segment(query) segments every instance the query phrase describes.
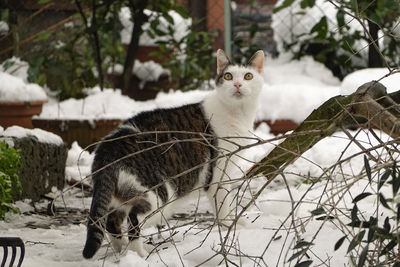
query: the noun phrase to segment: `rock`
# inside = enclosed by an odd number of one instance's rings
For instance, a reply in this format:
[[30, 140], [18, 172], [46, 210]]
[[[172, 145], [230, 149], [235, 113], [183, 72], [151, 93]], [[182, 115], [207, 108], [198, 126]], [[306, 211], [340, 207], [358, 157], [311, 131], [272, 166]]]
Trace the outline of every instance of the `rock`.
[[20, 153], [22, 166], [19, 173], [22, 188], [22, 192], [14, 195], [14, 200], [29, 198], [35, 201], [39, 200], [41, 196], [52, 191], [52, 188], [63, 189], [65, 178], [65, 168], [68, 149], [64, 143], [49, 143], [39, 142], [38, 138], [32, 135], [29, 135], [25, 137], [0, 137], [0, 141], [6, 141], [8, 145], [17, 149]]

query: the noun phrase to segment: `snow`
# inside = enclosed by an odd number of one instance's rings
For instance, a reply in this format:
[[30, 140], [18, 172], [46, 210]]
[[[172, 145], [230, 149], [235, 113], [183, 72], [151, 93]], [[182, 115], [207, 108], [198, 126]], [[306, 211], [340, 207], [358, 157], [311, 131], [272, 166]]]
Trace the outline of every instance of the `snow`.
[[[338, 26], [336, 16], [338, 9], [330, 2], [323, 0], [316, 0], [315, 5], [311, 8], [302, 9], [300, 6], [301, 1], [295, 1], [288, 7], [272, 15], [272, 27], [274, 31], [274, 40], [276, 41], [278, 51], [284, 51], [285, 44], [291, 44], [296, 41], [311, 37], [309, 34], [313, 26], [320, 21], [323, 16], [327, 17], [327, 22], [329, 31], [338, 32]], [[367, 49], [365, 49], [368, 45], [365, 40], [357, 40], [354, 44], [353, 49], [357, 51], [357, 53], [361, 55], [361, 59], [353, 57], [352, 59], [356, 64], [354, 65], [365, 66], [367, 65], [366, 60], [362, 60], [367, 58]], [[344, 17], [345, 22], [350, 28], [347, 33], [351, 34], [357, 31], [363, 33], [363, 28], [359, 22], [348, 15], [346, 13]], [[278, 7], [285, 1], [283, 0], [279, 0], [275, 6]], [[339, 54], [344, 54], [350, 56], [346, 51], [340, 50]], [[298, 46], [291, 47], [292, 51], [298, 50]], [[340, 38], [338, 34], [336, 38]]]
[[[177, 12], [173, 11], [169, 11], [168, 14], [173, 18], [173, 25], [169, 22], [163, 17], [158, 17], [161, 15], [158, 13], [147, 9], [143, 11], [149, 18], [147, 22], [141, 27], [144, 32], [140, 37], [139, 45], [144, 46], [157, 46], [156, 41], [166, 41], [168, 37], [164, 36], [160, 37], [160, 35], [153, 39], [146, 33], [151, 28], [150, 24], [154, 21], [159, 21], [158, 29], [163, 32], [168, 33], [168, 27], [174, 28], [173, 40], [180, 41], [184, 36], [188, 34], [191, 23], [191, 19], [185, 19], [180, 16]], [[131, 19], [131, 14], [129, 8], [123, 7], [118, 15], [123, 26], [121, 33], [121, 40], [123, 44], [129, 44], [131, 39], [131, 34], [133, 26]]]
[[[346, 76], [343, 81], [341, 87], [340, 94], [345, 95], [351, 94], [351, 93], [355, 92], [358, 87], [362, 85], [363, 81], [368, 81], [377, 80], [381, 83], [387, 88], [387, 92], [390, 93], [400, 90], [400, 73], [395, 72], [390, 75], [390, 71], [386, 68], [371, 68], [369, 69], [364, 69], [356, 71]], [[384, 76], [389, 75], [388, 78]]]
[[[388, 73], [388, 69], [364, 69], [350, 74], [341, 82], [322, 64], [315, 61], [310, 57], [304, 57], [297, 61], [291, 60], [290, 54], [282, 54], [278, 59], [267, 58], [264, 68], [264, 77], [265, 83], [261, 92], [259, 108], [257, 112], [257, 121], [268, 120], [288, 119], [300, 123], [316, 108], [330, 98], [340, 94], [345, 95], [352, 93], [366, 81], [376, 80]], [[172, 107], [201, 101], [209, 92], [201, 89], [186, 92], [178, 91], [160, 92], [155, 100], [143, 101], [136, 101], [121, 94], [121, 90], [107, 89], [101, 91], [98, 86], [85, 91], [88, 96], [83, 99], [70, 99], [60, 102], [51, 101], [43, 105], [43, 109], [39, 117], [45, 119], [126, 119], [143, 111], [158, 108]], [[395, 91], [399, 82], [400, 74], [396, 73], [380, 81], [388, 88], [388, 92]]]
[[4, 72], [19, 78], [21, 78], [26, 84], [28, 80], [28, 70], [29, 66], [28, 62], [24, 61], [19, 58], [13, 56], [13, 57], [10, 58], [4, 61], [0, 66], [0, 72]]
[[[292, 200], [295, 204], [303, 198], [295, 213], [295, 218], [302, 238], [313, 243], [311, 258], [317, 263], [330, 257], [331, 266], [348, 266], [349, 259], [345, 255], [348, 244], [346, 240], [341, 249], [334, 251], [334, 243], [344, 234], [333, 224], [310, 217], [310, 211], [315, 209], [320, 198], [322, 203], [329, 202], [328, 197], [322, 194], [323, 190], [336, 192], [341, 190], [341, 187], [352, 181], [352, 177], [363, 169], [363, 156], [359, 155], [351, 159], [348, 163], [343, 165], [344, 170], [334, 171], [327, 176], [322, 176], [321, 181], [312, 186], [303, 182], [306, 177], [320, 177], [321, 173], [336, 163], [338, 159], [358, 153], [360, 149], [343, 132], [337, 132], [332, 136], [324, 139], [286, 169], [284, 173], [290, 186], [290, 196], [282, 178], [277, 178], [273, 184], [257, 199], [256, 204], [245, 213], [245, 224], [236, 230], [235, 244], [247, 255], [261, 255], [269, 242], [273, 239], [264, 256], [267, 266], [283, 266], [293, 252], [290, 248], [294, 246], [295, 234], [291, 225], [290, 211], [292, 210]], [[122, 267], [135, 266], [194, 266], [214, 255], [220, 241], [219, 231], [217, 227], [210, 228], [212, 217], [206, 215], [210, 208], [208, 201], [203, 195], [199, 201], [198, 213], [200, 218], [210, 219], [202, 223], [191, 223], [185, 226], [182, 221], [170, 219], [169, 227], [180, 226], [174, 230], [174, 245], [169, 242], [160, 244], [157, 252], [153, 253], [146, 259], [142, 259], [134, 252], [128, 251], [119, 256], [112, 253], [106, 246], [101, 248], [93, 260], [82, 260], [81, 251], [85, 240], [86, 232], [83, 218], [81, 223], [47, 227], [46, 216], [30, 214], [29, 201], [17, 202], [16, 206], [24, 210], [25, 214], [7, 214], [6, 221], [0, 221], [0, 232], [2, 236], [20, 236], [26, 243], [26, 256], [24, 264], [34, 267], [39, 266], [101, 266], [118, 266]], [[61, 200], [61, 192], [56, 192], [56, 207], [88, 209], [91, 200], [78, 189], [66, 189]], [[337, 207], [346, 208], [346, 203], [351, 203], [353, 197], [363, 191], [369, 182], [365, 178], [355, 183]], [[265, 146], [256, 146], [246, 152], [247, 159], [254, 160], [274, 147], [269, 143]], [[161, 242], [171, 234], [167, 231], [159, 233], [155, 227], [143, 229], [144, 235], [151, 235], [154, 242]], [[367, 131], [361, 131], [356, 138], [368, 149], [379, 143], [378, 141], [371, 141]], [[196, 208], [197, 198], [186, 202], [185, 206], [175, 211], [191, 214]], [[241, 266], [255, 266], [250, 258], [230, 256], [230, 259]], [[358, 203], [362, 212], [368, 212], [376, 200], [372, 197]], [[267, 138], [273, 138], [264, 124], [253, 134]], [[69, 155], [68, 164], [72, 165], [81, 150], [74, 145]], [[201, 266], [223, 266], [221, 257], [217, 256]], [[261, 179], [252, 181], [251, 192], [255, 193], [265, 180]], [[43, 201], [34, 205], [38, 209], [46, 207], [48, 202]], [[376, 151], [383, 157], [390, 157], [381, 149]], [[145, 248], [149, 251], [155, 249], [154, 245], [146, 244]], [[91, 160], [84, 160], [79, 163], [88, 166]], [[380, 138], [385, 141], [390, 139], [382, 133]], [[345, 223], [349, 220], [342, 216], [341, 220]], [[355, 136], [356, 132], [350, 131], [351, 136]], [[221, 230], [222, 235], [226, 235], [226, 230]], [[285, 255], [280, 256], [282, 247]], [[241, 167], [249, 167], [249, 162]], [[342, 151], [347, 151], [343, 157]], [[397, 152], [393, 157], [398, 158]], [[386, 187], [384, 192], [390, 191]]]
[[[333, 74], [320, 63], [316, 62], [310, 57], [305, 57], [298, 61], [289, 61], [291, 55], [285, 54], [276, 59], [266, 59], [266, 63], [264, 73], [265, 84], [261, 94], [259, 109], [257, 113], [257, 120], [264, 120], [289, 119], [299, 123], [305, 119], [313, 110], [330, 98], [339, 94], [340, 89], [340, 81], [332, 75]], [[293, 109], [292, 107], [299, 105], [301, 102], [301, 108]]]
[[1, 126], [0, 131], [0, 137], [10, 137], [23, 138], [25, 137], [32, 136], [37, 138], [39, 142], [43, 143], [54, 144], [60, 146], [64, 144], [62, 138], [57, 135], [47, 131], [38, 128], [32, 129], [28, 129], [18, 126], [11, 126], [4, 130]]
[[89, 152], [82, 149], [76, 141], [72, 143], [71, 147], [68, 152], [66, 163], [66, 167], [65, 176], [67, 181], [72, 183], [80, 181], [86, 184], [89, 184], [89, 179], [84, 179], [89, 176], [91, 172], [91, 166], [93, 159], [94, 155], [89, 153]]
[[[361, 192], [372, 190], [366, 177], [361, 175], [364, 171], [364, 161], [360, 146], [371, 150], [371, 155], [384, 162], [392, 159], [399, 160], [399, 154], [391, 147], [373, 148], [392, 139], [378, 130], [379, 141], [365, 129], [355, 131], [337, 132], [321, 141], [285, 169], [282, 175], [276, 178], [245, 213], [243, 225], [238, 225], [234, 236], [229, 239], [232, 250], [229, 259], [239, 266], [292, 266], [287, 261], [294, 252], [293, 248], [298, 237], [313, 243], [309, 257], [314, 261], [313, 266], [325, 263], [329, 266], [350, 266], [347, 251], [349, 240], [345, 241], [341, 248], [334, 252], [334, 244], [342, 235], [352, 236], [350, 228], [340, 227], [332, 222], [315, 219], [310, 213], [322, 203], [326, 209], [334, 205], [343, 212], [351, 209], [353, 198]], [[14, 204], [21, 209], [21, 214], [8, 213], [4, 221], [0, 221], [0, 236], [20, 236], [26, 243], [26, 253], [24, 265], [33, 267], [46, 266], [68, 267], [77, 266], [197, 266], [225, 266], [220, 255], [211, 258], [220, 247], [227, 232], [213, 225], [213, 216], [209, 214], [211, 208], [206, 196], [187, 200], [176, 212], [194, 216], [185, 221], [174, 219], [168, 221], [169, 226], [159, 230], [155, 227], [144, 228], [142, 232], [146, 237], [151, 237], [153, 244], [145, 244], [146, 251], [153, 251], [147, 259], [140, 258], [135, 252], [125, 251], [120, 255], [113, 254], [106, 241], [93, 260], [84, 260], [81, 255], [86, 236], [86, 218], [91, 199], [88, 194], [79, 189], [67, 187], [62, 192], [58, 191], [50, 193], [58, 210], [66, 209], [71, 212], [58, 211], [59, 216], [51, 217], [40, 211], [47, 210], [48, 200], [43, 200], [38, 203], [31, 203], [27, 200]], [[326, 100], [340, 93], [347, 93], [383, 73], [373, 69], [363, 70], [362, 75], [350, 74], [342, 83], [320, 64], [307, 57], [299, 61], [291, 61], [283, 55], [275, 60], [267, 58], [265, 68], [265, 81], [257, 119], [292, 119], [299, 122]], [[161, 107], [175, 106], [199, 101], [209, 92], [198, 90], [188, 92], [174, 91], [158, 94], [155, 100], [143, 102], [135, 101], [122, 95], [119, 90], [93, 88], [85, 90], [88, 96], [82, 100], [69, 99], [59, 103], [51, 101], [44, 106], [41, 118], [72, 118], [77, 119], [118, 118], [123, 119], [143, 111]], [[239, 178], [251, 165], [266, 156], [282, 139], [271, 134], [266, 124], [261, 124], [253, 133], [255, 140], [267, 141], [246, 150], [243, 156], [246, 160], [240, 161], [235, 177]], [[68, 153], [66, 172], [67, 180], [82, 181], [90, 187], [89, 173], [93, 155], [74, 143]], [[249, 188], [241, 191], [244, 196], [242, 204], [246, 204], [265, 183], [265, 179], [261, 177], [248, 182]], [[358, 203], [359, 209], [367, 219], [374, 211], [371, 207], [376, 205], [376, 197], [371, 196]], [[264, 263], [255, 258], [235, 256], [237, 249], [248, 256], [263, 257]], [[345, 226], [350, 220], [344, 215], [336, 215]], [[383, 192], [388, 196], [392, 189], [384, 185]], [[340, 166], [334, 167], [338, 160], [347, 159]], [[380, 221], [387, 212], [380, 210], [379, 217]], [[294, 205], [298, 205], [294, 213], [290, 215]], [[18, 134], [22, 134], [20, 129], [14, 128]], [[373, 170], [376, 163], [370, 162]], [[196, 222], [192, 222], [196, 211]], [[390, 84], [397, 85], [394, 79]], [[332, 197], [339, 194], [342, 198]], [[358, 144], [352, 141], [354, 137]]]
[[42, 101], [47, 99], [46, 93], [43, 88], [36, 84], [25, 83], [21, 78], [13, 76], [7, 73], [0, 71], [0, 102], [5, 102], [5, 101], [9, 102], [26, 101]]
[[9, 29], [9, 25], [4, 21], [0, 21], [0, 36], [5, 35], [8, 33]]
[[147, 101], [136, 101], [126, 96], [122, 95], [120, 89], [104, 89], [102, 92], [99, 87], [85, 90], [88, 95], [85, 99], [70, 99], [60, 102], [51, 101], [43, 105], [43, 109], [39, 117], [45, 119], [126, 119], [141, 112], [157, 108], [170, 107], [197, 102], [201, 101], [208, 92], [202, 91], [191, 91], [187, 92], [175, 91], [171, 91], [168, 93], [159, 93], [156, 99]]
[[[286, 54], [277, 59], [267, 59], [264, 72], [265, 84], [260, 99], [260, 104], [256, 120], [290, 119], [300, 123], [316, 108], [331, 97], [340, 94], [340, 81], [336, 78], [320, 63], [313, 61], [311, 57], [305, 57], [298, 61], [289, 61], [290, 57]], [[146, 110], [177, 106], [201, 101], [207, 95], [209, 91], [197, 90], [186, 92], [178, 91], [160, 92], [155, 100], [143, 101], [135, 101], [121, 94], [121, 90], [106, 89], [102, 91], [97, 87], [85, 90], [88, 95], [85, 99], [70, 99], [60, 102], [51, 101], [43, 105], [43, 111], [38, 117], [48, 119], [125, 119]], [[299, 101], [303, 104], [301, 109], [292, 109]]]
[[[170, 76], [170, 70], [164, 68], [159, 64], [155, 62], [152, 60], [144, 62], [141, 62], [137, 60], [134, 61], [134, 66], [132, 72], [137, 77], [141, 80], [140, 88], [142, 89], [147, 81], [158, 81], [161, 76], [163, 75]], [[108, 73], [122, 74], [123, 72], [123, 66], [120, 64], [117, 64], [108, 68]]]

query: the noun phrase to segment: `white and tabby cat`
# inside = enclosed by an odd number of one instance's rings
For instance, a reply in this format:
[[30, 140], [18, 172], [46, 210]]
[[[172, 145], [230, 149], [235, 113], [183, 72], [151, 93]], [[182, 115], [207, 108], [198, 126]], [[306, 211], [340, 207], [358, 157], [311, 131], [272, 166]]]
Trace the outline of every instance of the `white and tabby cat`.
[[[219, 183], [228, 179], [232, 163], [226, 161], [226, 157], [221, 157], [221, 153], [232, 151], [238, 147], [222, 139], [223, 137], [248, 136], [254, 122], [258, 99], [263, 83], [262, 77], [264, 56], [263, 51], [257, 51], [245, 66], [233, 65], [223, 51], [217, 50], [217, 72], [216, 89], [201, 102], [171, 109], [160, 109], [139, 114], [125, 121], [97, 147], [92, 168], [92, 176], [94, 189], [87, 232], [87, 238], [83, 253], [84, 258], [92, 258], [101, 245], [104, 237], [103, 228], [112, 236], [112, 244], [116, 250], [121, 250], [121, 224], [128, 215], [130, 249], [137, 251], [140, 256], [146, 255], [140, 235], [140, 227], [145, 220], [146, 225], [159, 223], [161, 218], [172, 214], [174, 201], [187, 195], [195, 189], [201, 187], [206, 191], [217, 218], [221, 221], [229, 216], [232, 202], [227, 194], [230, 186]], [[162, 216], [160, 210], [153, 215], [161, 207]]]

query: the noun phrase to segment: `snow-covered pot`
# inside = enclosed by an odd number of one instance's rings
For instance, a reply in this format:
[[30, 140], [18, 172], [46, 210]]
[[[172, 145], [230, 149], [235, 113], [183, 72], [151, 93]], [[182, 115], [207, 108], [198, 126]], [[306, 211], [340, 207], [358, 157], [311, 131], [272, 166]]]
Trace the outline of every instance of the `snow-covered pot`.
[[261, 120], [263, 121], [259, 121], [255, 122], [255, 128], [256, 128], [262, 123], [267, 123], [270, 128], [271, 133], [275, 134], [273, 135], [283, 134], [289, 131], [293, 130], [297, 128], [299, 124], [291, 120], [276, 120], [272, 122], [271, 120]]
[[43, 105], [47, 100], [41, 101], [28, 101], [6, 102], [0, 102], [0, 126], [6, 128], [10, 126], [17, 125], [26, 128], [33, 128], [32, 120], [32, 116], [40, 114], [42, 110]]
[[[60, 136], [66, 144], [70, 147], [74, 141], [78, 141], [79, 145], [83, 147], [86, 147], [100, 140], [118, 126], [122, 121], [118, 119], [97, 119], [93, 120], [63, 119], [44, 119], [37, 117], [33, 119], [33, 124], [35, 128], [40, 128], [47, 131], [54, 133]], [[94, 148], [94, 146], [89, 148], [91, 152]]]
[[[28, 83], [25, 81], [23, 77], [16, 76], [0, 71], [0, 126], [6, 128], [13, 125], [17, 125], [26, 128], [33, 128], [31, 120], [33, 115], [37, 115], [41, 113], [43, 104], [48, 101], [46, 93], [42, 87], [36, 84]], [[28, 63], [17, 62], [21, 67], [21, 69], [27, 68]], [[21, 76], [18, 72], [15, 73]]]

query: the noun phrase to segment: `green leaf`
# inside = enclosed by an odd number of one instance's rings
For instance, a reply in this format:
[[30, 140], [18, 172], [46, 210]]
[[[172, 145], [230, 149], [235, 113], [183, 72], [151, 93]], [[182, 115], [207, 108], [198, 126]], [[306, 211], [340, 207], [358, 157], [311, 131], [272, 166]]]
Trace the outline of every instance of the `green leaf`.
[[389, 169], [387, 169], [382, 176], [379, 181], [378, 188], [379, 191], [380, 189], [386, 181], [390, 175], [391, 174], [391, 170]]
[[180, 5], [179, 5], [175, 7], [174, 10], [175, 11], [184, 18], [186, 19], [189, 18], [189, 15], [187, 11], [184, 6]]
[[345, 12], [342, 10], [340, 8], [336, 14], [336, 17], [338, 25], [339, 30], [345, 26]]
[[360, 228], [369, 228], [370, 226], [370, 222], [366, 221], [365, 221], [355, 220], [357, 221], [352, 221], [346, 225], [348, 226]]
[[360, 221], [357, 215], [358, 211], [358, 208], [356, 204], [353, 206], [353, 208], [351, 212], [351, 218], [352, 222]]
[[380, 202], [385, 208], [390, 209], [389, 204], [388, 206], [387, 201], [384, 196], [380, 193], [379, 194], [379, 200]]
[[339, 249], [343, 243], [346, 238], [346, 236], [344, 236], [340, 238], [335, 244], [334, 249], [335, 251]]
[[361, 200], [373, 194], [369, 192], [365, 192], [363, 193], [362, 193], [358, 195], [354, 198], [352, 202], [355, 203], [356, 203]]
[[51, 2], [51, 0], [38, 0], [38, 3], [41, 4], [45, 4]]
[[323, 207], [320, 207], [316, 209], [311, 211], [311, 214], [315, 216], [323, 214], [325, 214], [325, 209], [324, 211]]
[[6, 70], [13, 66], [15, 63], [15, 61], [11, 60], [6, 60], [2, 65], [3, 69]]
[[395, 206], [397, 207], [396, 218], [398, 220], [400, 220], [400, 203], [399, 203]]
[[281, 10], [286, 8], [293, 4], [295, 0], [284, 0], [282, 4], [274, 9], [273, 12], [273, 13], [277, 13], [277, 12], [281, 11]]
[[371, 182], [371, 170], [368, 159], [365, 154], [364, 156], [364, 165], [368, 179], [369, 179], [369, 182]]
[[323, 216], [316, 218], [316, 220], [331, 220], [336, 219], [332, 216]]
[[367, 238], [367, 242], [370, 243], [374, 241], [375, 239], [375, 227], [370, 227], [368, 233]]
[[19, 193], [21, 189], [20, 180], [19, 182], [18, 174], [21, 167], [21, 162], [19, 152], [13, 148], [9, 148], [4, 141], [0, 143], [0, 220], [4, 217], [5, 213], [9, 211], [16, 211], [12, 208], [11, 203], [13, 203], [13, 193]]
[[379, 255], [380, 256], [388, 254], [397, 244], [397, 242], [393, 240], [391, 240], [384, 248]]
[[303, 9], [308, 8], [306, 7], [312, 8], [315, 4], [315, 0], [302, 0], [300, 3], [300, 7]]
[[365, 234], [365, 230], [363, 230], [357, 234], [350, 243], [348, 248], [347, 253], [348, 253], [352, 250], [358, 245], [360, 244]]
[[384, 228], [387, 233], [390, 233], [391, 226], [389, 221], [389, 217], [386, 217], [384, 223]]
[[399, 189], [400, 185], [400, 175], [398, 174], [393, 176], [391, 177], [393, 177], [392, 182], [392, 187], [393, 195], [394, 197], [397, 193]]
[[368, 244], [367, 244], [362, 251], [360, 255], [359, 260], [357, 267], [364, 267], [364, 266], [366, 259], [368, 251]]
[[305, 253], [307, 253], [305, 252], [309, 249], [307, 248], [309, 247], [305, 248], [293, 254], [288, 260], [288, 262], [289, 262], [297, 258]]
[[313, 261], [311, 260], [307, 260], [296, 264], [294, 267], [307, 267], [311, 265]]
[[310, 32], [310, 34], [315, 33], [313, 32], [317, 33], [317, 37], [316, 35], [315, 39], [325, 39], [328, 31], [327, 17], [325, 16], [323, 16], [318, 23], [315, 24], [312, 28]]
[[171, 15], [169, 15], [166, 11], [163, 15], [163, 16], [170, 24], [174, 25], [174, 21]]
[[313, 243], [305, 241], [299, 241], [295, 246], [293, 249], [298, 249], [304, 247], [308, 247], [312, 245], [313, 245]]

